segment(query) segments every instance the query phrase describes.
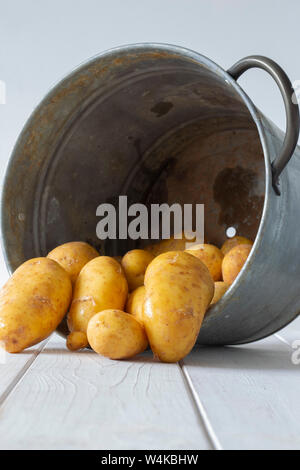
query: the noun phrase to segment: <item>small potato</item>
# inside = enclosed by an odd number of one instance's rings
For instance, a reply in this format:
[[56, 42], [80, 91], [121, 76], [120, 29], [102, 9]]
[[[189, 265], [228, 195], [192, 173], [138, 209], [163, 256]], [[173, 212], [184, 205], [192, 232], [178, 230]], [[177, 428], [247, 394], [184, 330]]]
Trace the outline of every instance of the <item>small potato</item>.
[[94, 258], [99, 256], [99, 254], [92, 246], [87, 243], [83, 242], [70, 242], [59, 246], [54, 249], [48, 253], [47, 257], [57, 262], [66, 270], [70, 277], [72, 284], [74, 285], [79, 274], [84, 265]]
[[128, 287], [126, 279], [121, 266], [115, 259], [105, 256], [100, 256], [87, 263], [81, 271], [75, 284], [72, 304], [68, 316], [68, 324], [70, 332], [79, 331], [86, 332], [87, 326], [90, 319], [97, 312], [111, 308], [122, 309], [123, 311], [127, 299], [128, 291]]
[[68, 335], [66, 344], [68, 349], [71, 351], [76, 351], [87, 347], [88, 346], [88, 342], [86, 333], [78, 331], [74, 332], [72, 332]]
[[213, 298], [210, 304], [211, 305], [212, 305], [219, 301], [220, 299], [225, 293], [228, 290], [229, 286], [226, 282], [220, 281], [221, 282], [216, 282], [214, 283], [215, 289]]
[[126, 253], [122, 259], [121, 264], [124, 270], [125, 275], [128, 282], [129, 292], [144, 284], [144, 277], [146, 269], [150, 262], [153, 260], [154, 256], [150, 253], [144, 250], [139, 249], [135, 249]]
[[145, 297], [145, 286], [141, 286], [136, 289], [130, 293], [127, 301], [126, 308], [125, 307], [126, 312], [131, 314], [138, 320], [143, 324], [143, 308]]
[[56, 262], [50, 259], [41, 257], [32, 259], [24, 263], [18, 268], [0, 291], [0, 340], [7, 352], [16, 353], [28, 347], [38, 343], [50, 335], [57, 327], [62, 320], [70, 304], [72, 292], [71, 280], [65, 270]]
[[184, 233], [180, 233], [180, 238], [175, 238], [174, 234], [168, 239], [162, 240], [157, 243], [152, 244], [145, 247], [145, 250], [150, 252], [155, 257], [161, 254], [172, 251], [184, 251], [187, 247], [187, 243], [192, 243], [195, 241], [195, 237], [191, 236], [188, 240]]
[[221, 248], [221, 250], [224, 256], [234, 247], [238, 245], [246, 244], [247, 245], [253, 245], [253, 242], [249, 239], [246, 238], [242, 236], [236, 236], [231, 238], [230, 238], [225, 241]]
[[231, 249], [225, 256], [223, 260], [222, 267], [223, 280], [228, 284], [232, 284], [238, 275], [247, 259], [248, 256], [253, 246], [248, 244], [244, 244], [242, 245], [238, 245]]
[[222, 265], [223, 255], [221, 251], [216, 246], [209, 244], [198, 244], [193, 246], [192, 246], [186, 251], [199, 259], [206, 265], [214, 281], [220, 281], [222, 278]]
[[89, 322], [87, 330], [88, 342], [95, 352], [111, 359], [124, 359], [132, 357], [144, 351], [147, 347], [148, 343], [145, 331], [141, 324], [131, 315], [123, 311], [108, 309], [94, 315]]
[[212, 299], [214, 291], [214, 284], [211, 276], [206, 266], [197, 258], [186, 252], [176, 251], [162, 254], [155, 258], [148, 267], [145, 276], [145, 283], [146, 295], [143, 312], [144, 324], [151, 348], [154, 354], [163, 362], [177, 362], [188, 354], [195, 344], [206, 310]]

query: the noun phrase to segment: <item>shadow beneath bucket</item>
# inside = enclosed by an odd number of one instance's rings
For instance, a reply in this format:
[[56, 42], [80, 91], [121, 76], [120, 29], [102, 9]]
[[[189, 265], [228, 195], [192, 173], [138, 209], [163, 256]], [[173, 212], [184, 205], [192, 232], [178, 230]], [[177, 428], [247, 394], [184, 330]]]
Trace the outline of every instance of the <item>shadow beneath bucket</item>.
[[200, 346], [196, 346], [192, 352], [181, 362], [181, 365], [194, 368], [195, 367], [205, 369], [222, 370], [226, 369], [243, 371], [244, 370], [266, 371], [279, 370], [289, 371], [295, 373], [300, 370], [292, 363], [292, 349], [272, 336], [270, 339], [246, 345], [221, 347]]

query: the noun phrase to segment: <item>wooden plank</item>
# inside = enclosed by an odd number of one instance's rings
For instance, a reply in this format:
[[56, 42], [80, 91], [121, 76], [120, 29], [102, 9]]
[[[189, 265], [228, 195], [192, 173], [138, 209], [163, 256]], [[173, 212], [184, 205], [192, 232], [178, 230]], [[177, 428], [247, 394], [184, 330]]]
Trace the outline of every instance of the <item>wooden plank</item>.
[[7, 399], [0, 410], [0, 449], [181, 449], [210, 449], [211, 445], [195, 408], [179, 366], [175, 364], [162, 364], [154, 361], [149, 351], [134, 360], [126, 361], [111, 361], [88, 350], [76, 353], [72, 353], [67, 350], [62, 339], [55, 335], [34, 362], [28, 372]]
[[300, 449], [300, 391], [299, 368], [292, 364], [291, 357], [291, 348], [274, 337], [249, 345], [238, 347], [217, 348], [209, 347], [198, 348], [183, 361], [181, 365], [202, 407], [205, 411], [211, 427], [217, 435], [221, 446], [225, 449]]
[[19, 354], [9, 354], [5, 352], [1, 347], [0, 350], [0, 407], [11, 392], [31, 366], [34, 361], [41, 351], [46, 344], [48, 340], [45, 341]]

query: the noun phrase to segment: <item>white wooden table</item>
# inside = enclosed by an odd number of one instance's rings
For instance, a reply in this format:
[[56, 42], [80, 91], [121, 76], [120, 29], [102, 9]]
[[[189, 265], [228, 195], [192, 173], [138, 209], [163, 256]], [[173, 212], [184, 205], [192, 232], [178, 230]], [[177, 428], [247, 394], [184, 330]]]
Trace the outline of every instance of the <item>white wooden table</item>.
[[65, 341], [56, 334], [41, 344], [21, 354], [1, 356], [0, 373], [0, 449], [209, 449], [300, 449], [300, 365], [292, 364], [292, 343], [300, 337], [300, 318], [278, 334], [257, 343], [240, 347], [220, 348], [198, 347], [179, 364], [164, 364], [154, 361], [149, 351], [131, 361], [113, 361], [103, 358], [88, 350], [76, 353], [69, 352], [65, 346]]

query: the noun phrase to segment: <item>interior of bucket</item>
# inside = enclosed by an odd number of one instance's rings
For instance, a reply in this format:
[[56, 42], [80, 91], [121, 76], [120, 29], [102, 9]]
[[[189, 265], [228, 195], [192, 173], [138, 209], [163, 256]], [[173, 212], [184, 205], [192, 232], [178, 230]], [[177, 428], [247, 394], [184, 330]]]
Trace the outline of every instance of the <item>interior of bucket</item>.
[[90, 243], [103, 254], [122, 256], [127, 250], [159, 241], [151, 238], [151, 219], [148, 228], [148, 239], [118, 238], [102, 240], [95, 228], [101, 219], [96, 211], [100, 204], [111, 203], [118, 213], [119, 196], [127, 196], [128, 207], [135, 203], [141, 203], [150, 208], [151, 204], [188, 205], [204, 204], [204, 241], [221, 246], [228, 230], [254, 240], [259, 226], [264, 202], [265, 186], [264, 157], [256, 125], [241, 95], [223, 71], [199, 56], [193, 57], [188, 52], [136, 47], [113, 51], [98, 57], [76, 70], [57, 85], [43, 101], [29, 120], [17, 143], [7, 172], [2, 203], [2, 232], [8, 267], [12, 271], [27, 259], [46, 254], [56, 246], [69, 241], [82, 240]]
[[263, 152], [255, 123], [241, 97], [225, 78], [205, 66], [183, 58], [149, 60], [144, 59], [132, 67], [127, 63], [122, 76], [115, 82], [108, 83], [94, 101], [87, 106], [81, 105], [79, 112], [53, 157], [51, 167], [47, 174], [40, 211], [41, 219], [41, 251], [45, 253], [64, 242], [74, 240], [86, 240], [105, 254], [122, 255], [128, 250], [158, 240], [100, 240], [96, 234], [96, 226], [99, 221], [95, 209], [104, 202], [113, 204], [118, 210], [118, 199], [120, 195], [128, 196], [128, 204], [142, 203], [149, 207], [152, 203], [185, 204], [204, 204], [205, 226], [205, 242], [220, 245], [225, 241], [228, 228], [234, 228], [230, 231], [254, 240], [259, 225], [264, 201], [265, 177]]

